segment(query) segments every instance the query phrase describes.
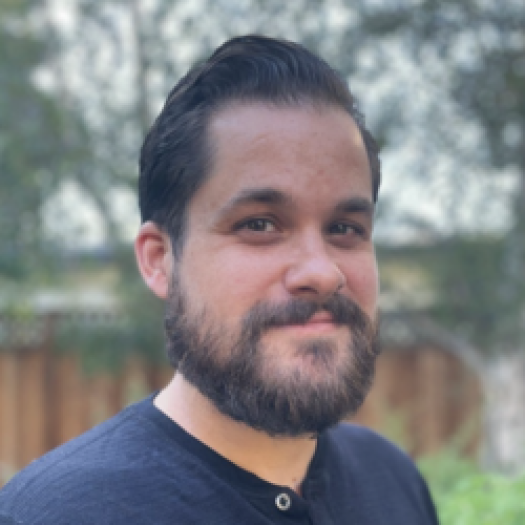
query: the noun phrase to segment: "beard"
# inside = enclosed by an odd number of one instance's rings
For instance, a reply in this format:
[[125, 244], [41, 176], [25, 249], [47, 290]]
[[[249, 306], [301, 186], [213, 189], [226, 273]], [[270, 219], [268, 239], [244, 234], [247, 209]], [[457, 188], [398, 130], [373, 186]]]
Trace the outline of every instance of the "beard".
[[[171, 364], [190, 383], [212, 402], [219, 411], [230, 418], [273, 436], [285, 436], [294, 437], [307, 434], [316, 435], [354, 414], [363, 402], [372, 384], [376, 358], [379, 352], [378, 321], [370, 319], [352, 300], [339, 294], [333, 296], [323, 304], [295, 298], [283, 304], [257, 303], [242, 319], [238, 334], [229, 333], [219, 321], [213, 321], [206, 310], [199, 313], [190, 313], [189, 300], [175, 278], [168, 295], [165, 322], [167, 352]], [[268, 356], [278, 354], [261, 340], [269, 329], [292, 324], [304, 324], [318, 311], [330, 313], [335, 324], [349, 327], [350, 338], [345, 348], [329, 338], [317, 337], [296, 345], [295, 355], [311, 364], [315, 369], [314, 379], [299, 366], [290, 371], [280, 366]]]

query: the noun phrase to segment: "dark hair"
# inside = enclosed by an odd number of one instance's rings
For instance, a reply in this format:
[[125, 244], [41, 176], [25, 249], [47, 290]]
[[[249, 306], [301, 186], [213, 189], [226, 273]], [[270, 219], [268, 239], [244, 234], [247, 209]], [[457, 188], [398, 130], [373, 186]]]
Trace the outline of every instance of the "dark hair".
[[255, 35], [232, 38], [218, 48], [208, 60], [192, 69], [171, 91], [162, 110], [148, 134], [142, 147], [140, 160], [139, 203], [142, 221], [154, 221], [170, 235], [175, 249], [180, 247], [184, 226], [187, 205], [196, 191], [209, 175], [212, 159], [207, 129], [211, 118], [219, 109], [232, 102], [265, 102], [275, 105], [293, 106], [305, 103], [337, 105], [349, 113], [359, 128], [367, 151], [372, 176], [373, 198], [376, 202], [380, 183], [380, 165], [377, 145], [365, 126], [363, 118], [345, 81], [324, 61], [297, 43]]

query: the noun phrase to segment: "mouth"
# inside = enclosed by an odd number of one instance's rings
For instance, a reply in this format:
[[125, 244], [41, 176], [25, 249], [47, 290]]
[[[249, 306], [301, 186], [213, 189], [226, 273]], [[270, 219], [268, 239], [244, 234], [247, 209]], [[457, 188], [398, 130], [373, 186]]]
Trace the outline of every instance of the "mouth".
[[327, 312], [316, 312], [306, 323], [289, 324], [283, 325], [281, 328], [299, 335], [306, 335], [332, 332], [341, 326], [335, 322], [333, 316]]

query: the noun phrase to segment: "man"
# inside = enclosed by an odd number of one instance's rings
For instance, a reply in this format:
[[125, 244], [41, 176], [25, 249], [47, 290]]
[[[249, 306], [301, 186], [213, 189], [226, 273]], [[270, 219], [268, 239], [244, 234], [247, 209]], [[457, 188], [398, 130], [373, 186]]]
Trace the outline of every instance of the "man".
[[0, 494], [0, 514], [6, 523], [60, 523], [301, 524], [421, 525], [438, 523], [427, 488], [410, 460], [393, 446], [368, 430], [339, 423], [359, 408], [370, 385], [377, 353], [377, 315], [378, 281], [372, 234], [374, 208], [381, 179], [377, 151], [345, 83], [327, 64], [297, 44], [250, 35], [229, 41], [176, 85], [143, 144], [140, 166], [139, 199], [143, 222], [135, 244], [138, 266], [148, 287], [166, 302], [166, 333], [168, 356], [176, 371], [170, 384], [159, 394], [129, 408], [107, 422], [42, 458], [16, 477]]

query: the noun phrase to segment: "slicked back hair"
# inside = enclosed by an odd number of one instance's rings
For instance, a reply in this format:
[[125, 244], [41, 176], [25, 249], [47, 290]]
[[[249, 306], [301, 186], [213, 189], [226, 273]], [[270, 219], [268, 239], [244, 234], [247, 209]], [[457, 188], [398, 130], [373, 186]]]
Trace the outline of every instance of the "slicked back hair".
[[335, 106], [347, 111], [358, 127], [367, 151], [372, 180], [373, 200], [377, 200], [380, 183], [380, 164], [376, 142], [366, 128], [364, 120], [346, 83], [327, 63], [297, 43], [255, 35], [232, 38], [219, 47], [207, 61], [195, 67], [177, 83], [168, 96], [164, 106], [145, 139], [140, 155], [139, 204], [142, 222], [153, 221], [170, 236], [175, 253], [182, 248], [187, 207], [193, 195], [204, 182], [212, 169], [213, 157], [208, 130], [211, 118], [222, 108], [235, 103], [264, 103], [279, 107], [298, 107], [305, 104]]

